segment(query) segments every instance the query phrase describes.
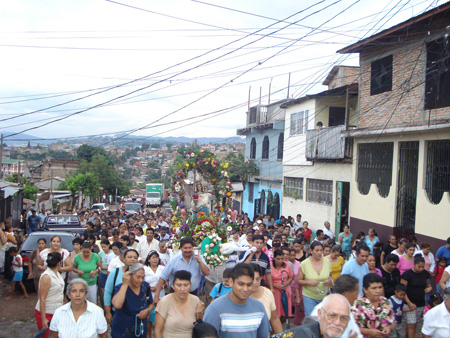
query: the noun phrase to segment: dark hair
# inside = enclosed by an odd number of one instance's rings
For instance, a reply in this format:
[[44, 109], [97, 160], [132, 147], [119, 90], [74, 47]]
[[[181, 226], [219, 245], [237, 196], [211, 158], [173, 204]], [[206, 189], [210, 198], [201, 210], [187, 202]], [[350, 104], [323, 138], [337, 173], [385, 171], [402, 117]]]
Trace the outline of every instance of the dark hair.
[[366, 251], [370, 253], [370, 248], [364, 243], [359, 243], [356, 247], [357, 248], [355, 250], [358, 255], [359, 253], [360, 255], [361, 251]]
[[92, 247], [91, 243], [87, 241], [85, 241], [84, 243], [83, 241], [82, 247], [81, 245], [82, 249], [87, 249], [85, 248], [91, 249]]
[[197, 319], [197, 320], [194, 324], [193, 330], [192, 333], [192, 338], [217, 338], [219, 337], [217, 331], [215, 327], [208, 323], [203, 322], [201, 319]]
[[10, 253], [14, 253], [18, 252], [18, 248], [14, 246], [12, 247], [10, 247], [8, 251]]
[[316, 237], [324, 233], [323, 230], [320, 229], [316, 231]]
[[149, 260], [151, 257], [156, 255], [158, 258], [159, 259], [158, 264], [159, 265], [161, 264], [161, 260], [158, 252], [154, 250], [151, 250], [147, 256], [147, 257], [144, 263], [146, 266], [150, 266]]
[[261, 235], [254, 235], [253, 238], [253, 242], [257, 240], [262, 240], [264, 243], [264, 237]]
[[409, 243], [409, 241], [407, 239], [404, 238], [400, 239], [401, 240], [397, 243], [400, 245], [404, 243]]
[[303, 245], [302, 242], [302, 240], [298, 239], [296, 239], [293, 241], [293, 245], [298, 244]]
[[407, 292], [407, 286], [404, 284], [400, 283], [396, 285], [394, 290], [396, 291], [400, 291]]
[[226, 268], [223, 272], [223, 276], [224, 280], [226, 278], [231, 278], [231, 274], [232, 270], [231, 268]]
[[155, 229], [154, 228], [149, 226], [148, 228], [147, 226], [146, 235], [148, 231], [149, 231], [153, 233], [155, 232]]
[[112, 236], [119, 236], [120, 235], [120, 231], [117, 229], [113, 229], [112, 234]]
[[247, 276], [251, 278], [252, 279], [254, 279], [254, 270], [252, 266], [252, 265], [244, 263], [240, 263], [236, 265], [235, 266], [232, 270], [231, 277], [233, 281], [242, 276]]
[[60, 253], [56, 252], [52, 252], [48, 254], [46, 261], [48, 267], [50, 268], [54, 268], [62, 259], [62, 257]]
[[261, 266], [255, 263], [254, 263], [249, 264], [253, 267], [254, 273], [258, 273], [261, 277], [262, 274], [262, 271]]
[[87, 227], [88, 225], [93, 228], [94, 228], [94, 224], [90, 221], [89, 220], [86, 224]]
[[407, 244], [405, 248], [407, 250], [410, 248], [415, 248], [415, 244], [411, 242]]
[[130, 239], [128, 235], [123, 235], [119, 238], [122, 240], [127, 242], [127, 246], [130, 242]]
[[91, 232], [88, 236], [89, 241], [90, 240], [94, 240], [95, 241], [97, 239], [96, 234], [92, 233]]
[[75, 237], [72, 241], [72, 244], [76, 244], [77, 243], [81, 246], [84, 242], [84, 240], [79, 237], [76, 238]]
[[388, 263], [392, 261], [396, 263], [399, 263], [399, 256], [396, 255], [391, 253], [392, 254], [388, 254], [385, 259], [385, 263]]
[[103, 239], [103, 241], [102, 239], [100, 243], [101, 245], [103, 244], [108, 245], [109, 249], [111, 249], [112, 245], [110, 243], [108, 239]]
[[341, 250], [341, 246], [340, 244], [336, 244], [331, 247], [331, 252], [339, 252], [340, 254]]
[[424, 256], [423, 258], [420, 254], [416, 254], [414, 257], [414, 265], [421, 263], [425, 263]]
[[281, 249], [277, 249], [273, 252], [273, 256], [274, 258], [278, 256], [284, 256], [283, 250]]
[[137, 250], [133, 249], [128, 249], [124, 252], [123, 257], [125, 258], [129, 252], [133, 252], [136, 253], [136, 254], [139, 259], [139, 252], [138, 254]]
[[431, 307], [434, 303], [438, 302], [439, 304], [442, 303], [443, 300], [441, 295], [436, 293], [431, 295], [429, 300], [428, 303]]
[[47, 242], [45, 238], [39, 238], [37, 241], [38, 244], [41, 240], [42, 241], [46, 244], [47, 244]]
[[323, 244], [318, 241], [313, 241], [310, 245], [310, 249], [312, 252], [315, 248], [316, 247], [320, 246], [321, 247], [323, 248]]
[[431, 248], [431, 244], [427, 243], [428, 242], [424, 242], [420, 244], [420, 248], [423, 249]]
[[117, 249], [121, 249], [123, 246], [123, 244], [121, 242], [117, 241], [116, 241], [112, 243], [111, 246], [112, 248], [113, 246], [119, 248]]
[[447, 244], [450, 244], [450, 237], [448, 237], [446, 241]]
[[184, 245], [188, 244], [192, 244], [190, 245], [195, 246], [195, 244], [194, 240], [190, 237], [183, 237], [180, 241], [180, 246], [179, 244], [180, 250]]
[[359, 281], [357, 278], [352, 276], [348, 274], [343, 274], [339, 277], [338, 277], [334, 283], [334, 288], [333, 286], [332, 292], [338, 294], [343, 294], [346, 292], [352, 292], [356, 290], [358, 285]]
[[370, 273], [366, 275], [365, 275], [363, 279], [363, 288], [369, 288], [370, 284], [375, 283], [379, 283], [383, 284], [383, 281], [381, 276], [380, 276], [376, 273]]
[[192, 276], [191, 272], [184, 270], [179, 270], [174, 273], [173, 282], [174, 283], [178, 278], [178, 280], [187, 281], [191, 282], [191, 276]]

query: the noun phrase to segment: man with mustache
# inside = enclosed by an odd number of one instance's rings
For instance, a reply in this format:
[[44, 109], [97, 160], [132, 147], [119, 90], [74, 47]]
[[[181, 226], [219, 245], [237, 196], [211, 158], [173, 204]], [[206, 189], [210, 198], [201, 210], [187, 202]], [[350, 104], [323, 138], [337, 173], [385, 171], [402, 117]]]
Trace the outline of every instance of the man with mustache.
[[324, 298], [318, 311], [318, 315], [319, 321], [310, 322], [310, 323], [299, 326], [287, 331], [286, 331], [271, 337], [284, 338], [338, 338], [342, 336], [350, 320], [350, 305], [347, 299], [343, 295], [337, 294], [331, 294]]

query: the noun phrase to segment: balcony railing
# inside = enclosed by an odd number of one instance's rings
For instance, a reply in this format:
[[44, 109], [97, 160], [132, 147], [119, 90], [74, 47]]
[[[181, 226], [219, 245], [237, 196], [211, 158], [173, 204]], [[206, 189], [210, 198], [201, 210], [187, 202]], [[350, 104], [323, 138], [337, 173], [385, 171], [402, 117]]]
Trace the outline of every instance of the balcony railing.
[[334, 127], [322, 128], [318, 130], [308, 130], [306, 133], [306, 146], [305, 155], [308, 160], [332, 160], [352, 158], [353, 142], [353, 138], [346, 138], [341, 135], [341, 132], [346, 129], [344, 125]]

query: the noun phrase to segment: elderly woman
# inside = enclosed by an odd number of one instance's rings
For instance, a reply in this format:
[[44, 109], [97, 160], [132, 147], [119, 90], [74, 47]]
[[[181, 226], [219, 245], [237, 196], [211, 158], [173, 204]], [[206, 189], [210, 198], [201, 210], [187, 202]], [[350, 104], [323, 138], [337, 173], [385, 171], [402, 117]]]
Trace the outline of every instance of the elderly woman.
[[202, 319], [205, 306], [197, 296], [190, 294], [191, 282], [191, 275], [190, 271], [180, 270], [175, 272], [173, 284], [174, 293], [168, 295], [164, 297], [158, 302], [156, 310], [155, 338], [190, 338], [194, 324], [197, 319]]
[[[35, 312], [36, 322], [39, 330], [43, 329], [47, 330], [50, 322], [56, 309], [63, 305], [64, 295], [64, 281], [59, 272], [61, 257], [60, 253], [50, 253], [47, 257], [47, 269], [43, 272], [39, 281], [39, 298], [35, 308]], [[48, 338], [48, 331], [41, 337]]]
[[116, 286], [122, 283], [122, 277], [129, 267], [138, 261], [139, 255], [136, 250], [132, 249], [128, 249], [123, 253], [123, 257], [122, 261], [124, 265], [123, 266], [112, 271], [108, 276], [105, 286], [104, 300], [105, 310], [105, 316], [108, 323], [112, 323], [112, 313], [111, 304], [112, 296]]
[[352, 308], [352, 312], [359, 327], [362, 334], [366, 337], [380, 338], [389, 336], [390, 332], [395, 328], [395, 318], [391, 303], [387, 298], [383, 297], [384, 290], [383, 287], [382, 279], [377, 273], [370, 273], [363, 277], [363, 295], [358, 297]]
[[93, 303], [86, 301], [88, 290], [87, 282], [80, 278], [76, 278], [69, 283], [66, 292], [70, 302], [62, 306], [55, 311], [50, 326], [50, 338], [76, 338], [87, 337], [92, 338], [94, 337], [107, 338], [107, 324], [102, 309]]
[[297, 278], [297, 282], [300, 286], [304, 286], [302, 291], [305, 313], [305, 317], [309, 316], [313, 310], [315, 306], [319, 304], [328, 293], [331, 280], [331, 264], [329, 260], [323, 258], [323, 246], [319, 241], [315, 241], [310, 245], [311, 252], [311, 256], [301, 263]]
[[138, 262], [130, 265], [128, 271], [124, 272], [122, 278], [122, 283], [115, 287], [115, 294], [112, 300], [112, 304], [116, 311], [112, 322], [111, 331], [112, 338], [117, 338], [140, 337], [145, 338], [147, 335], [147, 320], [153, 308], [153, 299], [151, 295], [149, 284], [144, 281], [145, 273], [144, 266]]

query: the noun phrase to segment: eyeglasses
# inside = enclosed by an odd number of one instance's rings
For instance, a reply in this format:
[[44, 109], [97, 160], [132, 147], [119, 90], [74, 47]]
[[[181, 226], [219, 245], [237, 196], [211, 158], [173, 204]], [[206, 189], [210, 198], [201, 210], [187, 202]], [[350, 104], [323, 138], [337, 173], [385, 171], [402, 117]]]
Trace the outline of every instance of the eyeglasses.
[[329, 312], [322, 308], [321, 310], [325, 313], [327, 319], [332, 322], [336, 321], [338, 318], [340, 322], [345, 323], [349, 322], [350, 318], [350, 316], [348, 315], [339, 315], [335, 313]]

